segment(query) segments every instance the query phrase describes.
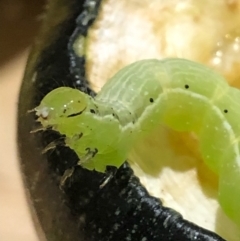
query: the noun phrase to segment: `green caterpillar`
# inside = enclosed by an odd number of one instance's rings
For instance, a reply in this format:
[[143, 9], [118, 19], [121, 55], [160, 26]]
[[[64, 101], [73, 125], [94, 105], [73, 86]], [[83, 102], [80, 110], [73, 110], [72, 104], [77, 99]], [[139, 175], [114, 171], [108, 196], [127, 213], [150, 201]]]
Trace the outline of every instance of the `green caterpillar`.
[[94, 99], [79, 90], [66, 87], [55, 89], [45, 96], [40, 105], [34, 109], [43, 128], [51, 128], [66, 136], [65, 144], [76, 152], [83, 167], [92, 170], [104, 172], [107, 166], [120, 167], [126, 159], [130, 150], [137, 141], [152, 131], [162, 122], [176, 131], [193, 131], [198, 137], [202, 156], [207, 165], [219, 175], [219, 203], [230, 218], [240, 225], [240, 155], [239, 151], [240, 135], [240, 91], [229, 86], [223, 77], [203, 65], [182, 59], [169, 59], [161, 60], [151, 59], [136, 62], [124, 68], [109, 80]]

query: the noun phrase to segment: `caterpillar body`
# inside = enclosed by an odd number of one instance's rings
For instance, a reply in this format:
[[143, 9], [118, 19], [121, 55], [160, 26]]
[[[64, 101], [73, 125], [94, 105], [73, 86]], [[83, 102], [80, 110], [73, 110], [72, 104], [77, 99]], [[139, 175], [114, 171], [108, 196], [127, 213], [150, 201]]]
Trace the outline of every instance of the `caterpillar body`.
[[52, 91], [44, 97], [39, 106], [34, 109], [43, 128], [51, 128], [66, 136], [65, 143], [76, 152], [83, 167], [92, 170], [104, 172], [107, 166], [120, 167], [126, 159], [129, 152], [136, 141], [145, 136], [162, 122], [176, 131], [192, 131], [198, 136], [200, 148], [203, 159], [209, 167], [219, 175], [219, 202], [223, 209], [230, 218], [240, 225], [240, 91], [229, 86], [223, 77], [212, 70], [200, 64], [184, 59], [166, 59], [162, 60], [150, 59], [136, 62], [122, 69], [106, 83], [99, 93], [94, 98], [76, 89], [61, 87]]

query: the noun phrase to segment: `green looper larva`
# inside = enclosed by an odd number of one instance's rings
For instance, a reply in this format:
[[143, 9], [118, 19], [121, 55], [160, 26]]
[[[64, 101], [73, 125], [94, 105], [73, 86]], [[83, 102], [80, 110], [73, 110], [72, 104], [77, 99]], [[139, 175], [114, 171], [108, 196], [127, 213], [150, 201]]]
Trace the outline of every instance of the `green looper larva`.
[[123, 163], [135, 142], [149, 133], [161, 122], [177, 131], [193, 131], [198, 137], [202, 156], [207, 165], [219, 175], [219, 200], [222, 207], [229, 216], [240, 225], [240, 110], [240, 91], [229, 86], [221, 76], [205, 66], [183, 59], [171, 59], [159, 60], [151, 59], [136, 62], [124, 68], [109, 80], [94, 99], [79, 90], [66, 87], [55, 89], [45, 96], [40, 105], [34, 109], [44, 129], [50, 127], [66, 136], [65, 144], [74, 150], [79, 157], [82, 166], [90, 170], [94, 169], [103, 173], [108, 165], [118, 167]]

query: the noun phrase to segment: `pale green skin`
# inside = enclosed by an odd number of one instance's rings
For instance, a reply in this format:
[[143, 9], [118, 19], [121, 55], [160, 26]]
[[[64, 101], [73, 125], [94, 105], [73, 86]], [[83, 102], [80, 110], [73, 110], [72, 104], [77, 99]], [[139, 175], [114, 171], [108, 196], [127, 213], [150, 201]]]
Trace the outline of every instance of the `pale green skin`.
[[[219, 175], [219, 201], [223, 209], [230, 218], [240, 225], [240, 156], [239, 152], [240, 132], [240, 91], [229, 86], [223, 77], [203, 65], [182, 59], [173, 59], [157, 60], [153, 59], [139, 61], [122, 69], [108, 81], [94, 99], [79, 90], [63, 87], [54, 90], [44, 97], [40, 105], [35, 109], [44, 128], [51, 127], [62, 134], [66, 135], [66, 145], [73, 149], [79, 157], [82, 166], [90, 170], [94, 169], [100, 172], [104, 172], [107, 166], [120, 167], [126, 159], [128, 154], [135, 142], [146, 135], [162, 122], [176, 131], [190, 131], [195, 132], [199, 139], [201, 153], [204, 160], [209, 167]], [[95, 155], [87, 152], [86, 148], [93, 150], [97, 147], [98, 151]], [[67, 117], [69, 114], [83, 112], [75, 117]], [[94, 110], [94, 114], [89, 110]], [[82, 133], [81, 139], [78, 137]]]

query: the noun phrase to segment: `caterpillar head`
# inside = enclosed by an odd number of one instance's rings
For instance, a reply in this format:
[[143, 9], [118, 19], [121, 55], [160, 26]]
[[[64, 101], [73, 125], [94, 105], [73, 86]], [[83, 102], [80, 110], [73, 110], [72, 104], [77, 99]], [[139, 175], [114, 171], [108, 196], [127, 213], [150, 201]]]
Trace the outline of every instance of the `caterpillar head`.
[[85, 94], [76, 89], [65, 87], [61, 87], [52, 91], [45, 96], [38, 107], [35, 108], [36, 114], [38, 117], [38, 121], [41, 122], [42, 126], [45, 128], [60, 124], [62, 122], [67, 118], [78, 114], [82, 112], [86, 109], [89, 97]]

